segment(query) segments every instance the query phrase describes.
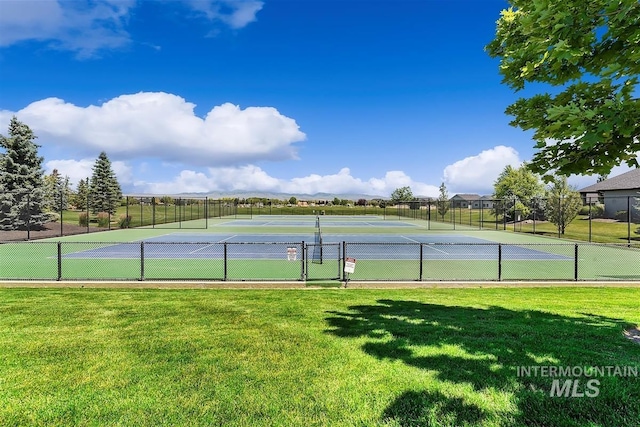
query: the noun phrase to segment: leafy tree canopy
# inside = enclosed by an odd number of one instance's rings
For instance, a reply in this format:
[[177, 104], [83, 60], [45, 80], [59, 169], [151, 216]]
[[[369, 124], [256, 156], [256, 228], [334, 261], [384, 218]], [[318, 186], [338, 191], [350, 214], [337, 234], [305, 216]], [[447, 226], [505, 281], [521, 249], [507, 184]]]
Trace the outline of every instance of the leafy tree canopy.
[[638, 167], [637, 154], [640, 149], [640, 103], [636, 89], [640, 68], [640, 4], [637, 0], [509, 0], [512, 7], [502, 12], [497, 24], [496, 38], [485, 47], [489, 55], [500, 60], [500, 71], [504, 82], [516, 91], [523, 89], [529, 83], [543, 83], [554, 87], [553, 94], [545, 93], [519, 99], [505, 111], [514, 118], [511, 125], [532, 131], [537, 152], [528, 166], [534, 173], [545, 174], [544, 179], [548, 182], [553, 180], [552, 173], [568, 176], [572, 174], [608, 174], [613, 166], [623, 163]]
[[565, 234], [566, 227], [576, 218], [582, 206], [582, 200], [580, 195], [575, 189], [567, 183], [567, 177], [561, 176], [555, 179], [547, 192], [546, 216], [549, 221], [557, 226], [560, 234]]
[[444, 215], [448, 212], [450, 206], [450, 202], [448, 192], [446, 186], [443, 181], [439, 187], [439, 196], [436, 202], [437, 211], [444, 219]]
[[406, 201], [410, 201], [415, 200], [411, 189], [408, 185], [400, 188], [395, 189], [391, 194], [391, 202], [396, 203]]
[[503, 200], [506, 206], [501, 205], [499, 202], [494, 204], [494, 210], [498, 211], [502, 210], [506, 207], [511, 210], [515, 209], [520, 212], [526, 218], [530, 213], [531, 200], [537, 197], [542, 197], [545, 190], [539, 176], [529, 170], [525, 164], [518, 168], [509, 165], [503, 170], [494, 183], [494, 191], [493, 198]]

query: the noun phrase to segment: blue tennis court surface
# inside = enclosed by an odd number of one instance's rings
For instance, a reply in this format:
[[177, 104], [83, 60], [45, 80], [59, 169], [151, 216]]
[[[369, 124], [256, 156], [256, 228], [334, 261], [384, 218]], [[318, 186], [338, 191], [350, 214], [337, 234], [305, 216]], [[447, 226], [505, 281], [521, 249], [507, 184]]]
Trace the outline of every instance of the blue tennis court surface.
[[[90, 248], [66, 254], [63, 258], [86, 259], [124, 259], [139, 258], [143, 249], [145, 258], [158, 259], [221, 259], [225, 257], [232, 259], [287, 259], [287, 248], [295, 247], [302, 254], [303, 245], [316, 245], [314, 234], [221, 234], [172, 233], [166, 235], [145, 239], [143, 245], [139, 242], [106, 244], [92, 243]], [[571, 254], [561, 255], [540, 250], [534, 245], [523, 245], [503, 244], [500, 249], [497, 243], [465, 235], [412, 235], [326, 234], [322, 241], [329, 259], [337, 259], [340, 255], [340, 245], [345, 242], [347, 256], [359, 259], [380, 259], [411, 260], [415, 259], [436, 260], [498, 260], [498, 250], [502, 251], [502, 258], [508, 260], [572, 260]]]
[[[351, 219], [347, 220], [336, 218], [321, 220], [321, 227], [345, 227], [370, 228], [374, 227], [403, 228], [415, 228], [420, 226], [418, 224], [399, 221], [395, 221], [375, 219], [368, 219], [364, 217], [356, 220]], [[264, 219], [248, 219], [244, 220], [240, 219], [232, 220], [217, 224], [216, 226], [232, 226], [267, 227], [315, 227], [315, 221], [306, 220], [302, 218], [298, 219], [289, 219], [280, 220]]]

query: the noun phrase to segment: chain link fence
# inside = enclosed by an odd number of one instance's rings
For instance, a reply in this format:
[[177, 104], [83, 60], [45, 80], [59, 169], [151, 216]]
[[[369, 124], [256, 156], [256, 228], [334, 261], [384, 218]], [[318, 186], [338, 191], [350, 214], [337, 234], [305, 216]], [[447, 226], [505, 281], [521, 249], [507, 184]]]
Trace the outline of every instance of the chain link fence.
[[[640, 281], [640, 245], [581, 243], [520, 244], [374, 243], [343, 242], [322, 244], [301, 242], [222, 243], [218, 242], [53, 242], [32, 241], [28, 242], [5, 242], [0, 245], [0, 280], [141, 280], [286, 281], [351, 280], [366, 281], [576, 281], [584, 280]], [[355, 266], [349, 274], [345, 272], [345, 260], [351, 260]], [[323, 256], [312, 255], [319, 245]]]
[[98, 198], [89, 193], [83, 198], [73, 197], [74, 205], [63, 192], [45, 203], [41, 200], [33, 197], [31, 193], [7, 193], [0, 209], [0, 240], [29, 240], [37, 238], [62, 236], [126, 228], [144, 227], [176, 229], [207, 229], [209, 219], [236, 215], [236, 204], [216, 199], [185, 197], [159, 196], [125, 196], [113, 211], [101, 211], [98, 207]]
[[[203, 198], [160, 196], [126, 196], [114, 212], [101, 212], [94, 206], [97, 199], [90, 194], [82, 198], [74, 197], [74, 205], [64, 193], [47, 202], [43, 223], [40, 212], [33, 207], [43, 205], [42, 201], [30, 200], [30, 194], [6, 194], [0, 213], [0, 240], [27, 240], [40, 237], [49, 237], [133, 227], [203, 229], [208, 226], [207, 219], [226, 217], [252, 217], [256, 215], [338, 215], [347, 216], [374, 215], [387, 220], [408, 220], [422, 222], [428, 230], [502, 230], [598, 243], [640, 242], [640, 196], [627, 195], [613, 196], [585, 196], [579, 199], [574, 195], [566, 198], [498, 199], [468, 195], [456, 196], [446, 201], [427, 199], [399, 203], [392, 206], [384, 201], [371, 205], [362, 200], [351, 206], [334, 205], [323, 201], [288, 203], [270, 199], [226, 200]], [[49, 232], [40, 233], [44, 228]]]

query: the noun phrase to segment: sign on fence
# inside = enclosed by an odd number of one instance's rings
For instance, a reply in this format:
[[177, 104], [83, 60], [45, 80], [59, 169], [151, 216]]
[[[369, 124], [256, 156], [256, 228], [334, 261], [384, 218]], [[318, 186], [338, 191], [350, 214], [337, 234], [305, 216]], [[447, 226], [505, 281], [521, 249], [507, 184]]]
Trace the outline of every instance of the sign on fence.
[[346, 273], [353, 274], [355, 270], [356, 260], [355, 258], [347, 257], [345, 260], [344, 272]]
[[296, 261], [297, 259], [297, 248], [295, 247], [287, 247], [287, 260], [290, 261]]

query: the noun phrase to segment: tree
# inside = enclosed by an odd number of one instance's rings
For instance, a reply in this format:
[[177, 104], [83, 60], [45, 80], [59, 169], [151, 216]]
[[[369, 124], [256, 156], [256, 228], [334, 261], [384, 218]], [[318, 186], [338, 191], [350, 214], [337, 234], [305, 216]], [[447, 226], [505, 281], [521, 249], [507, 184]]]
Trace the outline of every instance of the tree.
[[500, 59], [500, 71], [506, 84], [516, 91], [523, 89], [527, 83], [542, 83], [552, 86], [554, 94], [544, 93], [520, 99], [506, 109], [506, 113], [514, 117], [511, 125], [527, 130], [534, 130], [533, 139], [538, 150], [528, 167], [534, 172], [544, 175], [545, 182], [553, 181], [552, 173], [568, 176], [572, 174], [608, 174], [613, 167], [623, 162], [632, 167], [638, 167], [637, 153], [640, 149], [640, 101], [636, 87], [640, 70], [640, 2], [636, 0], [510, 0], [512, 7], [503, 11], [497, 23], [496, 36], [485, 48], [491, 57]]
[[296, 205], [297, 203], [297, 198], [295, 196], [291, 196], [288, 201], [289, 204], [292, 205]]
[[8, 136], [0, 135], [0, 147], [6, 151], [0, 154], [0, 229], [4, 230], [27, 229], [36, 229], [41, 228], [47, 218], [43, 213], [43, 173], [42, 166], [43, 158], [37, 155], [39, 146], [34, 143], [36, 137], [28, 126], [19, 121], [14, 115], [10, 122], [8, 130]]
[[410, 187], [409, 186], [405, 186], [400, 188], [395, 189], [391, 194], [391, 200], [392, 204], [399, 204], [400, 202], [404, 202], [413, 201], [414, 197]]
[[523, 218], [527, 218], [531, 213], [534, 200], [543, 196], [545, 190], [539, 176], [529, 170], [525, 163], [521, 167], [515, 168], [510, 165], [506, 166], [494, 183], [494, 192], [493, 196], [495, 200], [492, 212], [497, 218], [501, 214], [507, 217], [516, 220], [516, 212], [520, 214]]
[[450, 206], [450, 202], [447, 189], [443, 181], [439, 188], [439, 196], [436, 202], [437, 211], [441, 216], [444, 221], [444, 216], [448, 211]]
[[72, 197], [71, 202], [75, 207], [76, 209], [81, 210], [85, 210], [87, 207], [87, 199], [89, 192], [88, 183], [89, 179], [86, 180], [82, 179], [78, 182], [75, 194]]
[[567, 182], [567, 177], [563, 176], [558, 176], [547, 191], [546, 217], [549, 221], [557, 226], [559, 234], [564, 235], [566, 227], [576, 218], [582, 206], [582, 200], [580, 194], [571, 186]]
[[121, 188], [113, 171], [109, 160], [105, 152], [101, 152], [93, 167], [93, 172], [90, 183], [90, 206], [94, 214], [100, 212], [107, 212], [113, 215], [121, 202], [122, 196]]
[[68, 209], [69, 198], [71, 193], [69, 176], [62, 177], [59, 173], [57, 169], [54, 169], [51, 174], [44, 177], [43, 184], [44, 199], [43, 203], [43, 207], [45, 210], [57, 212]]

